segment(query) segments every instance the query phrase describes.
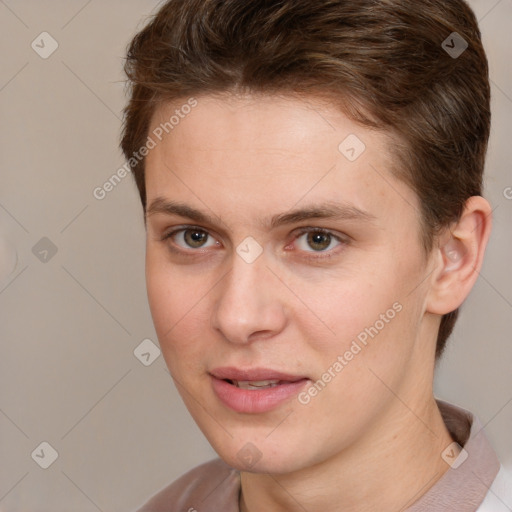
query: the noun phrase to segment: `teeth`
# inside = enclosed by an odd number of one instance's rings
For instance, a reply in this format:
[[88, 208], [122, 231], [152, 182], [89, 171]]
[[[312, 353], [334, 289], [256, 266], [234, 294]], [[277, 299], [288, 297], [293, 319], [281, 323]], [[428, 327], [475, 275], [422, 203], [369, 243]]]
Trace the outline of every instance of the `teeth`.
[[241, 389], [252, 390], [262, 389], [274, 387], [279, 384], [280, 380], [263, 380], [261, 381], [232, 381], [234, 385]]

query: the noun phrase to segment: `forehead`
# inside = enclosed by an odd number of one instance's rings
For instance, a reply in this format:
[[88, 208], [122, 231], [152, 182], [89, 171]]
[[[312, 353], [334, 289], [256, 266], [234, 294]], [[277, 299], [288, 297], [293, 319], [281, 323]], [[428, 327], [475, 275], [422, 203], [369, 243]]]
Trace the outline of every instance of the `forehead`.
[[[146, 158], [147, 205], [159, 198], [179, 199], [204, 210], [207, 205], [226, 217], [236, 214], [240, 218], [254, 214], [261, 217], [279, 213], [300, 203], [327, 201], [331, 203], [339, 202], [377, 217], [388, 209], [402, 209], [402, 215], [413, 216], [417, 213], [415, 193], [391, 174], [393, 163], [389, 148], [391, 138], [386, 134], [365, 128], [346, 117], [339, 109], [313, 98], [262, 96], [205, 96], [196, 98], [196, 107], [179, 111], [188, 99], [159, 106], [152, 119], [150, 135], [163, 130], [162, 137]], [[172, 128], [169, 121], [174, 116]]]
[[[331, 103], [324, 99], [314, 97], [254, 94], [237, 95], [225, 93], [224, 94], [200, 96], [194, 99], [195, 107], [189, 108], [187, 104], [192, 100], [185, 98], [162, 104], [157, 107], [152, 118], [150, 132], [164, 128], [163, 138], [167, 138], [169, 143], [178, 145], [185, 141], [189, 146], [199, 142], [197, 149], [209, 149], [220, 150], [226, 147], [231, 151], [244, 152], [277, 151], [291, 149], [297, 155], [314, 155], [315, 151], [329, 151], [329, 147], [337, 153], [339, 149], [337, 144], [332, 148], [333, 141], [349, 134], [366, 139], [368, 150], [373, 148], [387, 153], [387, 143], [393, 139], [382, 132], [371, 131], [350, 119]], [[358, 153], [362, 151], [362, 146], [357, 146]]]

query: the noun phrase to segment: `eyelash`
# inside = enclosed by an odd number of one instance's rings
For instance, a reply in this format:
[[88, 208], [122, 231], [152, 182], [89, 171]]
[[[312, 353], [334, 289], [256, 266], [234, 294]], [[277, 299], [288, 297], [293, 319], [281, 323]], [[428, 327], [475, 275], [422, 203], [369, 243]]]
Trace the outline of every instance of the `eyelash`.
[[[307, 260], [317, 260], [330, 258], [336, 255], [339, 251], [341, 245], [341, 249], [349, 243], [348, 236], [342, 237], [324, 228], [314, 227], [309, 227], [305, 228], [299, 229], [294, 239], [295, 240], [306, 234], [311, 233], [328, 235], [338, 242], [339, 242], [338, 251], [334, 248], [327, 251], [303, 251], [307, 254], [311, 253], [315, 256], [309, 255], [304, 257]], [[178, 228], [166, 233], [162, 236], [161, 241], [165, 241], [171, 239], [178, 233], [188, 231], [199, 231], [213, 238], [211, 234], [206, 230], [198, 226], [182, 226]], [[181, 248], [177, 249], [173, 247], [169, 247], [170, 250], [175, 253], [185, 254], [188, 252]], [[199, 249], [191, 249], [189, 250], [194, 253], [205, 253]]]

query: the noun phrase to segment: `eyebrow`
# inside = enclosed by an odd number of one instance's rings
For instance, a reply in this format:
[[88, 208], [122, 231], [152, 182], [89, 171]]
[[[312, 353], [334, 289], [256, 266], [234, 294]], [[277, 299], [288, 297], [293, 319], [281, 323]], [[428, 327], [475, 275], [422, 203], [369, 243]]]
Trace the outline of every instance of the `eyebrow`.
[[[321, 204], [316, 204], [275, 215], [262, 221], [262, 226], [274, 229], [280, 226], [296, 223], [306, 220], [319, 219], [362, 221], [370, 222], [376, 219], [374, 215], [360, 209], [352, 205], [329, 201]], [[214, 225], [219, 222], [214, 217], [205, 212], [196, 209], [183, 203], [167, 200], [161, 197], [157, 197], [151, 203], [146, 212], [146, 218], [156, 214], [161, 214], [178, 216], [192, 220], [198, 223]]]

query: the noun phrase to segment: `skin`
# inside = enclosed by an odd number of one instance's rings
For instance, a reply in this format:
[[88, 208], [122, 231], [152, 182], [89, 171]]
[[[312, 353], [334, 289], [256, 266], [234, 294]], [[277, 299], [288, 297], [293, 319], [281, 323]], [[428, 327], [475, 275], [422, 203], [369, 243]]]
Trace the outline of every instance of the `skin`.
[[[461, 305], [476, 279], [490, 230], [490, 205], [480, 196], [469, 200], [460, 222], [441, 235], [429, 255], [422, 248], [418, 198], [410, 188], [393, 176], [388, 135], [360, 127], [332, 106], [315, 98], [219, 95], [197, 97], [198, 104], [146, 157], [147, 206], [158, 198], [183, 203], [212, 216], [212, 222], [204, 222], [156, 211], [147, 213], [146, 281], [151, 312], [166, 364], [190, 413], [221, 458], [241, 471], [242, 489], [240, 507], [243, 512], [308, 510], [389, 511], [402, 510], [430, 488], [449, 469], [440, 454], [452, 442], [432, 394], [435, 344], [441, 315]], [[219, 366], [265, 367], [318, 381], [359, 334], [374, 323], [397, 302], [402, 308], [307, 405], [294, 397], [273, 411], [258, 414], [236, 413], [222, 404], [213, 392], [208, 372]], [[365, 219], [309, 219], [271, 228], [264, 223], [271, 216], [327, 201], [341, 203], [368, 213]], [[352, 163], [337, 148], [349, 134], [356, 134], [366, 145], [365, 151]], [[247, 236], [253, 237], [264, 251], [253, 263], [246, 263], [235, 250]], [[236, 455], [248, 442], [255, 446], [262, 457], [249, 467]], [[162, 105], [154, 114], [150, 131], [169, 118], [180, 104]], [[298, 228], [324, 228], [335, 236], [317, 242]], [[193, 226], [202, 230], [203, 238], [191, 246]], [[170, 231], [192, 228], [163, 240]]]

